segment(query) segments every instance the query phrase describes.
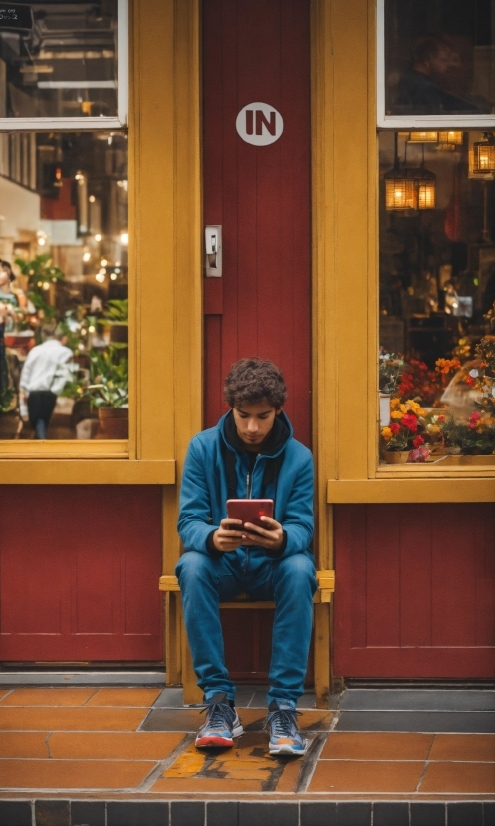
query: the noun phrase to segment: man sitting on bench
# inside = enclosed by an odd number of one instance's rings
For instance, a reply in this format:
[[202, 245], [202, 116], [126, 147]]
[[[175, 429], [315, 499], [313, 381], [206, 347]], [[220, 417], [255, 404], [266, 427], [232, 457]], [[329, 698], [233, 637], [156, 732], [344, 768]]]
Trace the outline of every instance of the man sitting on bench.
[[[288, 395], [282, 373], [272, 362], [253, 357], [236, 362], [225, 380], [224, 397], [230, 408], [217, 425], [196, 435], [191, 441], [183, 469], [178, 530], [185, 550], [175, 568], [182, 596], [185, 625], [199, 687], [203, 690], [207, 716], [196, 737], [196, 747], [231, 747], [243, 729], [235, 708], [235, 689], [225, 666], [219, 603], [229, 601], [244, 592], [252, 600], [274, 600], [276, 604], [269, 679], [267, 728], [270, 754], [304, 755], [307, 745], [298, 730], [296, 704], [303, 691], [312, 627], [313, 596], [317, 588], [313, 554], [310, 547], [313, 531], [313, 464], [311, 452], [293, 437], [291, 424], [282, 409]], [[227, 517], [227, 499], [274, 499], [274, 518], [262, 517], [264, 528]]]

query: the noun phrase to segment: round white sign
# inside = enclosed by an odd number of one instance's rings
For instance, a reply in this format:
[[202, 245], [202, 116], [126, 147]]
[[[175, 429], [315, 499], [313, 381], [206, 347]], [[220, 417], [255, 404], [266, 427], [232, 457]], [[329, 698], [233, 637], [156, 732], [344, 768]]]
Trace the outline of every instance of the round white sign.
[[253, 145], [262, 146], [268, 145], [276, 141], [281, 137], [283, 130], [283, 119], [281, 115], [274, 107], [262, 102], [257, 102], [246, 105], [239, 113], [236, 120], [236, 128], [239, 135], [243, 140]]

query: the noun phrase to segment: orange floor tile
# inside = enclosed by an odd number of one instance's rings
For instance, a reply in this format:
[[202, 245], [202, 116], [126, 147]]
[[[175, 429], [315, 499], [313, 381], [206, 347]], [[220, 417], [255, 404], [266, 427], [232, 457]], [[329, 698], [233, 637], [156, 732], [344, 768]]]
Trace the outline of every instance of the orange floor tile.
[[49, 738], [50, 757], [61, 759], [92, 759], [96, 756], [101, 759], [120, 759], [124, 757], [133, 760], [145, 759], [164, 760], [180, 743], [185, 736], [181, 733], [142, 732], [120, 733], [53, 732]]
[[434, 740], [433, 745], [429, 755], [429, 761], [466, 761], [495, 762], [495, 735], [489, 734], [436, 734]]
[[132, 731], [137, 729], [147, 713], [147, 709], [109, 708], [87, 708], [47, 707], [43, 709], [23, 707], [17, 708], [3, 708], [0, 704], [0, 730], [37, 730], [41, 728], [45, 730], [59, 730]]
[[331, 732], [328, 737], [321, 754], [322, 759], [372, 760], [376, 761], [383, 760], [426, 760], [434, 739], [434, 734], [404, 734], [384, 732], [373, 733], [337, 732]]
[[369, 761], [323, 760], [318, 762], [308, 791], [321, 792], [346, 792], [367, 793], [386, 792], [410, 793], [415, 792], [423, 770], [423, 762], [403, 762], [381, 761], [377, 762]]
[[429, 764], [420, 787], [420, 792], [460, 793], [478, 794], [476, 793], [495, 794], [495, 763], [483, 763], [439, 762]]
[[137, 762], [127, 761], [100, 761], [96, 760], [86, 761], [30, 760], [16, 760], [4, 761], [0, 760], [0, 787], [14, 789], [103, 789], [107, 790], [137, 788], [155, 766], [155, 762], [141, 761]]
[[50, 758], [50, 753], [47, 742], [49, 736], [49, 732], [19, 732], [0, 732], [0, 758]]
[[101, 688], [95, 692], [87, 702], [87, 706], [106, 706], [129, 707], [148, 707], [152, 705], [160, 693], [160, 689], [148, 688]]
[[68, 687], [66, 688], [16, 688], [1, 700], [1, 707], [6, 706], [73, 706], [77, 707], [85, 705], [88, 701], [97, 691], [94, 687]]

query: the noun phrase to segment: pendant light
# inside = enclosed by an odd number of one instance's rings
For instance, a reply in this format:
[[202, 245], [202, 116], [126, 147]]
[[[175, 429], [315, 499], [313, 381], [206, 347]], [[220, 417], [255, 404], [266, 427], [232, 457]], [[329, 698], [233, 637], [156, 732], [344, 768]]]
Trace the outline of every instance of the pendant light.
[[418, 193], [418, 210], [435, 209], [436, 203], [436, 175], [432, 172], [426, 169], [424, 163], [424, 145], [423, 147], [422, 164], [418, 170], [415, 170]]
[[418, 190], [413, 171], [400, 166], [398, 151], [398, 135], [396, 131], [395, 136], [395, 150], [394, 165], [392, 169], [384, 175], [385, 187], [385, 203], [387, 211], [405, 211], [417, 209], [418, 199]]
[[408, 142], [425, 143], [438, 143], [438, 131], [420, 131], [418, 132], [410, 132], [408, 139], [407, 137]]
[[484, 140], [473, 143], [473, 173], [477, 174], [490, 173], [495, 172], [495, 136], [492, 131], [483, 133]]
[[440, 131], [438, 134], [438, 150], [455, 151], [457, 147], [463, 144], [464, 133], [461, 131], [454, 131], [450, 130], [448, 131]]

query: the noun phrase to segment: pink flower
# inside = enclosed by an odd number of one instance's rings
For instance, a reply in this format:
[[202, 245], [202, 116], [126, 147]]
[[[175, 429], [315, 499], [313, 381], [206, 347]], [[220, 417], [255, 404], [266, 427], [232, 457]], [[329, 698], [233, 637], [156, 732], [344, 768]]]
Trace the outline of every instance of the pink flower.
[[425, 462], [430, 454], [430, 449], [423, 447], [419, 447], [412, 450], [409, 454], [408, 461], [411, 462]]

